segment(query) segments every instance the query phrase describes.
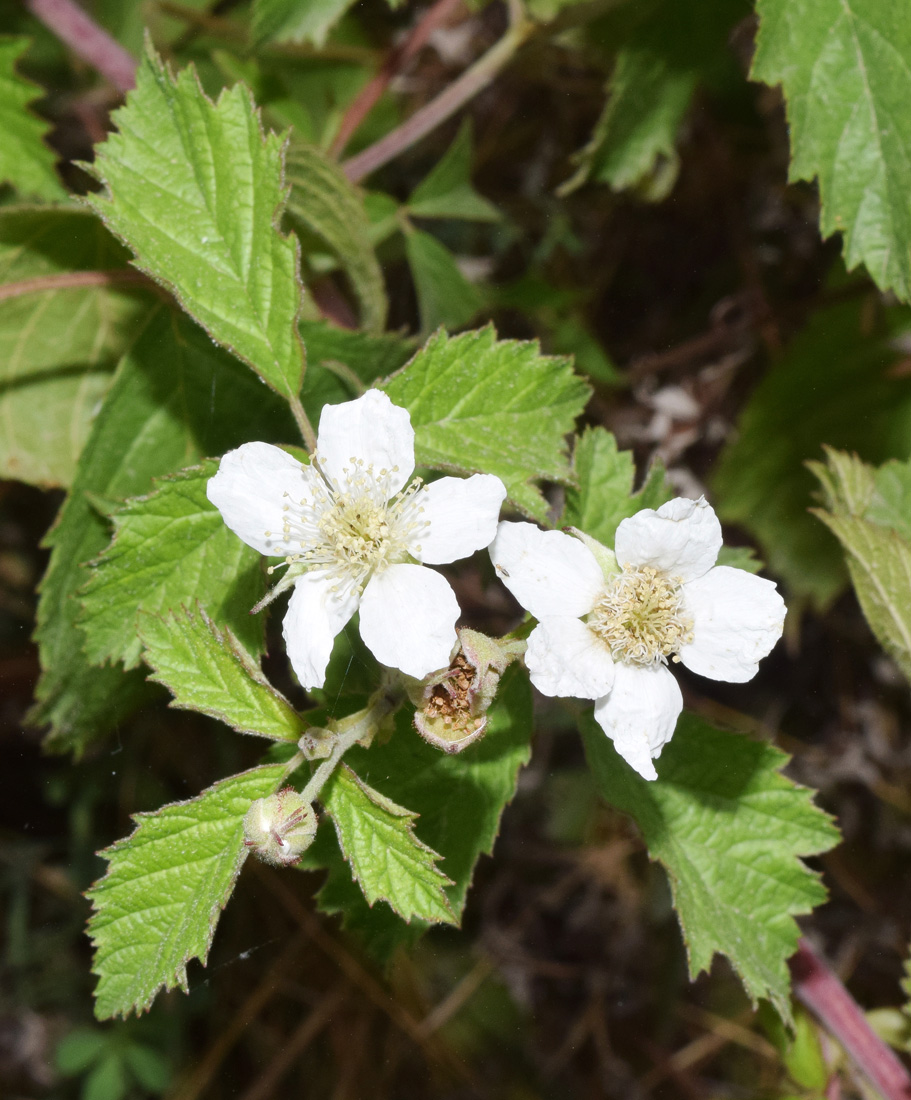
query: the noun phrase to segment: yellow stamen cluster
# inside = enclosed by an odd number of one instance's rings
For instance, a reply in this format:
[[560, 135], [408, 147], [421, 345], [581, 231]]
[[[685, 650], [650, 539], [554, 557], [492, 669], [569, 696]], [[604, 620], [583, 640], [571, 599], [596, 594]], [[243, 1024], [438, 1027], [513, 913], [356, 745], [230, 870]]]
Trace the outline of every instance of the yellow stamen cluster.
[[430, 526], [420, 502], [421, 478], [414, 479], [408, 487], [389, 499], [389, 486], [399, 468], [376, 470], [362, 460], [351, 458], [341, 480], [326, 477], [316, 454], [311, 465], [302, 467], [311, 495], [299, 501], [289, 500], [284, 507], [283, 540], [288, 547], [299, 547], [286, 557], [286, 564], [327, 570], [344, 582], [362, 590], [371, 577], [391, 564], [407, 561], [420, 552], [419, 537]]
[[608, 583], [605, 591], [586, 620], [588, 625], [609, 648], [613, 659], [643, 665], [664, 661], [693, 639], [693, 621], [686, 613], [681, 583], [649, 566], [626, 568]]

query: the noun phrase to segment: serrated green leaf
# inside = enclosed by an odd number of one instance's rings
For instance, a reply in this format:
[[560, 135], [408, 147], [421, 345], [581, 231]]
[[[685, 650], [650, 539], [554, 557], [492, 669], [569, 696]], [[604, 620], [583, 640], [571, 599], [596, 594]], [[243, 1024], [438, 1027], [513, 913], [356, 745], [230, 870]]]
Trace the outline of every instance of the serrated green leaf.
[[[825, 488], [826, 509], [813, 509], [814, 513], [838, 539], [844, 549], [851, 580], [867, 621], [880, 643], [907, 676], [911, 680], [911, 542], [890, 525], [882, 525], [871, 517], [871, 507], [876, 489], [875, 471], [854, 456], [829, 450], [826, 466], [816, 463], [810, 466]], [[886, 483], [893, 492], [900, 487], [899, 498], [911, 493], [911, 463], [891, 463]], [[891, 508], [880, 506], [872, 512], [882, 518], [889, 518]], [[908, 524], [907, 516], [900, 516], [902, 527]]]
[[430, 338], [409, 364], [382, 386], [392, 400], [409, 410], [415, 431], [416, 464], [463, 473], [478, 471], [496, 474], [505, 482], [510, 500], [526, 514], [543, 520], [549, 507], [532, 479], [568, 482], [572, 475], [566, 459], [565, 438], [588, 399], [590, 389], [574, 374], [567, 359], [540, 355], [537, 342], [499, 341], [492, 326], [453, 337], [441, 331]]
[[470, 120], [466, 119], [449, 149], [411, 194], [406, 205], [408, 212], [415, 217], [471, 220], [476, 221], [499, 221], [502, 216], [495, 206], [476, 192], [471, 183], [472, 131]]
[[417, 838], [414, 832], [416, 814], [398, 805], [359, 779], [344, 763], [333, 774], [321, 793], [320, 800], [333, 821], [342, 852], [369, 905], [382, 899], [407, 922], [416, 917], [430, 922], [457, 923], [444, 891], [451, 882], [435, 865], [441, 857]]
[[270, 386], [285, 397], [297, 397], [302, 378], [305, 354], [296, 328], [302, 293], [299, 278], [299, 247], [295, 236], [283, 237], [276, 228], [287, 195], [283, 179], [283, 139], [272, 133], [265, 136], [249, 90], [240, 84], [222, 92], [215, 104], [206, 97], [191, 66], [173, 77], [149, 45], [138, 71], [136, 89], [128, 94], [126, 105], [112, 115], [118, 129], [99, 147], [92, 171], [105, 186], [105, 193], [87, 197], [112, 231], [134, 250], [137, 266], [168, 289], [214, 339], [249, 364]]
[[464, 326], [477, 314], [482, 304], [482, 295], [478, 288], [466, 279], [459, 269], [451, 252], [436, 238], [420, 230], [410, 228], [405, 237], [405, 250], [417, 294], [422, 332], [430, 332], [441, 326], [452, 329]]
[[308, 350], [308, 367], [301, 393], [301, 400], [314, 423], [318, 422], [322, 407], [327, 403], [337, 404], [357, 397], [376, 380], [387, 376], [403, 366], [414, 353], [414, 342], [393, 334], [371, 336], [362, 332], [341, 329], [324, 322], [303, 322], [300, 329]]
[[[489, 724], [484, 739], [457, 755], [446, 755], [431, 747], [415, 733], [408, 711], [399, 712], [396, 732], [386, 745], [373, 745], [369, 751], [355, 747], [345, 757], [364, 780], [419, 814], [415, 834], [443, 857], [442, 869], [455, 883], [446, 890], [453, 911], [460, 919], [479, 856], [492, 853], [504, 809], [515, 793], [519, 770], [529, 760], [532, 725], [532, 701], [528, 677], [514, 667], [504, 675], [497, 698], [489, 711]], [[416, 940], [427, 927], [415, 919], [409, 927], [384, 906], [369, 907], [352, 880], [350, 870], [341, 857], [318, 836], [313, 865], [327, 866], [329, 875], [317, 898], [323, 912], [342, 912], [344, 923], [381, 962], [389, 958], [398, 945]]]
[[166, 616], [143, 614], [139, 616], [139, 632], [144, 648], [144, 659], [154, 671], [153, 679], [170, 689], [174, 697], [171, 706], [198, 711], [219, 719], [240, 732], [296, 744], [307, 724], [264, 676], [257, 661], [247, 652], [230, 630], [221, 631], [200, 607], [195, 612], [184, 607]]
[[37, 635], [42, 672], [36, 693], [37, 703], [29, 718], [36, 724], [51, 724], [49, 748], [82, 752], [89, 743], [104, 736], [149, 690], [139, 671], [125, 675], [119, 667], [94, 668], [84, 653], [84, 635], [76, 620], [82, 609], [75, 595], [89, 578], [85, 563], [98, 556], [111, 539], [107, 522], [94, 508], [89, 494], [117, 500], [151, 490], [153, 477], [172, 473], [208, 454], [220, 454], [252, 438], [277, 442], [292, 435], [295, 427], [285, 404], [257, 382], [253, 375], [216, 346], [184, 314], [159, 305], [123, 361], [83, 451], [74, 485], [46, 542], [52, 549], [49, 568], [41, 587]]
[[290, 188], [287, 204], [287, 215], [293, 225], [306, 228], [328, 246], [345, 270], [360, 304], [362, 326], [372, 333], [382, 333], [388, 307], [382, 273], [370, 239], [370, 225], [361, 191], [348, 180], [335, 161], [316, 146], [294, 141], [286, 153], [286, 178]]
[[616, 529], [622, 520], [645, 508], [657, 508], [671, 496], [662, 465], [657, 464], [652, 467], [642, 488], [636, 494], [632, 493], [636, 472], [632, 452], [618, 451], [614, 436], [603, 427], [587, 428], [577, 440], [574, 455], [574, 471], [579, 486], [566, 489], [566, 506], [561, 525], [577, 527], [608, 547], [613, 547]]
[[603, 798], [636, 820], [652, 858], [661, 862], [667, 871], [688, 954], [691, 977], [709, 968], [716, 951], [728, 957], [754, 1003], [760, 998], [768, 998], [785, 1020], [791, 1020], [790, 981], [786, 960], [795, 952], [800, 932], [794, 918], [824, 901], [827, 894], [818, 877], [796, 858], [826, 851], [840, 838], [829, 817], [812, 804], [812, 793], [779, 774], [788, 757], [771, 745], [715, 729], [696, 716], [683, 713], [674, 736], [657, 765], [659, 780], [649, 783], [622, 762], [603, 732], [590, 718], [581, 725], [588, 760]]
[[218, 626], [228, 626], [246, 648], [258, 656], [264, 649], [263, 618], [249, 613], [266, 591], [260, 555], [233, 535], [205, 494], [209, 479], [216, 474], [219, 462], [212, 460], [159, 481], [151, 495], [130, 499], [111, 517], [114, 527], [113, 541], [95, 562], [81, 596], [84, 611], [78, 623], [86, 635], [85, 653], [94, 664], [121, 660], [127, 669], [139, 665], [142, 646], [137, 634], [137, 615], [141, 612], [155, 613], [200, 603]]
[[0, 423], [0, 477], [13, 478], [44, 487], [70, 486], [78, 459], [98, 407], [108, 389], [116, 362], [142, 327], [142, 319], [156, 300], [150, 292], [135, 285], [138, 275], [127, 268], [128, 254], [89, 211], [77, 208], [8, 207], [0, 210]]
[[0, 182], [9, 182], [26, 197], [36, 197], [50, 201], [63, 200], [68, 196], [55, 172], [56, 155], [44, 141], [50, 126], [29, 111], [28, 105], [44, 93], [42, 88], [16, 73], [15, 63], [30, 45], [30, 39], [25, 37], [0, 37], [0, 134], [4, 135], [0, 147]]
[[255, 0], [253, 7], [253, 33], [255, 41], [260, 45], [270, 42], [297, 42], [308, 41], [319, 47], [324, 44], [329, 31], [355, 0]]
[[93, 971], [100, 977], [96, 992], [96, 1015], [101, 1018], [147, 1010], [160, 989], [187, 988], [186, 964], [195, 957], [205, 965], [219, 915], [229, 899], [246, 854], [242, 820], [251, 802], [276, 790], [285, 776], [285, 765], [260, 766], [218, 782], [193, 799], [167, 805], [155, 812], [134, 815], [137, 827], [133, 834], [100, 853], [110, 862], [106, 875], [87, 892], [95, 910], [87, 928], [96, 950]]
[[911, 121], [906, 105], [911, 99], [911, 26], [905, 6], [892, 0], [758, 0], [760, 23], [751, 77], [784, 87], [792, 152], [790, 179], [819, 179], [822, 235], [843, 232], [845, 261], [849, 270], [863, 262], [877, 284], [907, 300], [911, 297]]
[[724, 521], [740, 524], [754, 535], [771, 570], [785, 580], [791, 593], [807, 597], [819, 607], [827, 606], [844, 586], [847, 578], [839, 545], [809, 513], [816, 484], [804, 461], [821, 457], [822, 444], [855, 451], [873, 463], [908, 454], [911, 437], [911, 381], [890, 376], [888, 368], [897, 359], [883, 331], [871, 334], [863, 318], [863, 306], [853, 301], [820, 312], [792, 342], [754, 392], [739, 421], [737, 433], [723, 451], [713, 483], [717, 511]]

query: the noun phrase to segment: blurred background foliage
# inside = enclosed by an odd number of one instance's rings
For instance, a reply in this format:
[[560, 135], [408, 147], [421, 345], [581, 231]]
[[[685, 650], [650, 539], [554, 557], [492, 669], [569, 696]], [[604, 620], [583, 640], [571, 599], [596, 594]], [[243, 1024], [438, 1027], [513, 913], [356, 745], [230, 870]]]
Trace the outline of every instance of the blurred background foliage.
[[[267, 127], [290, 128], [288, 224], [306, 243], [304, 278], [313, 295], [311, 356], [319, 346], [321, 322], [389, 331], [389, 370], [439, 324], [451, 329], [493, 321], [501, 337], [538, 338], [547, 352], [571, 355], [595, 388], [585, 423], [607, 427], [643, 472], [658, 459], [680, 494], [709, 493], [736, 545], [752, 547], [784, 589], [791, 608], [786, 639], [746, 690], [682, 677], [688, 708], [733, 728], [762, 728], [794, 757], [788, 774], [814, 788], [845, 834], [845, 844], [816, 861], [832, 898], [805, 923], [854, 995], [898, 1047], [911, 1047], [900, 980], [911, 924], [911, 758], [905, 654], [878, 644], [849, 585], [849, 571], [882, 644], [890, 636], [865, 592], [844, 516], [900, 530], [901, 521], [857, 510], [824, 460], [823, 446], [856, 453], [869, 467], [911, 456], [911, 313], [867, 274], [853, 243], [846, 271], [839, 237], [822, 240], [816, 187], [788, 181], [789, 136], [781, 90], [748, 80], [758, 20], [742, 0], [531, 1], [524, 15], [497, 3], [237, 0], [94, 0], [84, 9], [135, 57], [146, 33], [175, 68], [193, 62], [209, 95], [241, 79], [251, 86]], [[184, 797], [255, 761], [255, 748], [202, 716], [166, 710], [161, 692], [78, 759], [43, 753], [40, 732], [25, 720], [39, 670], [34, 644], [35, 588], [48, 559], [41, 545], [132, 325], [139, 289], [105, 297], [87, 321], [77, 362], [56, 359], [55, 328], [73, 318], [1, 315], [0, 481], [0, 914], [0, 1094], [11, 1097], [328, 1098], [770, 1098], [874, 1095], [806, 1014], [792, 1035], [750, 1005], [724, 962], [691, 986], [667, 885], [629, 821], [597, 799], [574, 729], [550, 701], [538, 699], [534, 753], [491, 860], [482, 860], [462, 931], [439, 929], [384, 969], [311, 904], [321, 876], [247, 867], [219, 929], [208, 968], [191, 967], [191, 994], [165, 994], [142, 1019], [93, 1023], [84, 891], [103, 867], [94, 852], [129, 831], [129, 814]], [[122, 94], [20, 3], [1, 0], [0, 33], [25, 37], [15, 67], [47, 124], [58, 167], [35, 166], [30, 198], [50, 199], [94, 186], [80, 166], [107, 131]], [[366, 193], [356, 200], [337, 164], [368, 150], [514, 32], [510, 62], [460, 110], [359, 180]], [[515, 624], [515, 609], [485, 576], [465, 567], [457, 577], [466, 622], [499, 633]], [[104, 269], [123, 265], [123, 251], [93, 223], [80, 238], [70, 221], [34, 279], [84, 253]], [[41, 444], [41, 415], [25, 409], [73, 408], [68, 452]], [[24, 197], [9, 182], [0, 188], [0, 265], [8, 282], [19, 253], [2, 211]], [[378, 73], [383, 93], [350, 134], [353, 102]], [[431, 10], [436, 14], [420, 49], [403, 49]], [[294, 697], [286, 667], [273, 655], [268, 671]], [[33, 400], [44, 371], [61, 383]], [[67, 380], [78, 367], [79, 402]]]

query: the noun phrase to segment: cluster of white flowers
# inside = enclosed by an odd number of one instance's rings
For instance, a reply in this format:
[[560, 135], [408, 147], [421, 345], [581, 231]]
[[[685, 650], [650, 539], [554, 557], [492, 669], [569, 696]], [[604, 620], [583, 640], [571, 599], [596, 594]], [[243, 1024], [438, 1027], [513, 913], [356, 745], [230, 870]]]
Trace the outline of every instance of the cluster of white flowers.
[[272, 444], [249, 443], [224, 456], [207, 494], [237, 536], [265, 555], [284, 557], [288, 570], [282, 585], [294, 584], [283, 628], [290, 662], [305, 689], [322, 686], [334, 639], [358, 609], [361, 637], [380, 662], [419, 679], [448, 665], [456, 638], [457, 602], [448, 581], [425, 565], [450, 563], [487, 546], [499, 576], [524, 608], [539, 621], [529, 637], [526, 662], [532, 682], [543, 694], [595, 699], [595, 717], [623, 757], [645, 778], [656, 779], [653, 762], [673, 733], [682, 705], [681, 691], [666, 665], [669, 658], [713, 679], [741, 682], [749, 679], [782, 633], [785, 607], [773, 583], [741, 570], [714, 565], [722, 543], [720, 524], [706, 500], [675, 499], [655, 511], [646, 509], [619, 524], [613, 553], [579, 532], [543, 531], [529, 523], [497, 522], [507, 490], [496, 476], [445, 477], [428, 484], [409, 479], [414, 467], [414, 433], [407, 410], [395, 406], [383, 392], [373, 389], [354, 401], [322, 409], [316, 452], [307, 465]]

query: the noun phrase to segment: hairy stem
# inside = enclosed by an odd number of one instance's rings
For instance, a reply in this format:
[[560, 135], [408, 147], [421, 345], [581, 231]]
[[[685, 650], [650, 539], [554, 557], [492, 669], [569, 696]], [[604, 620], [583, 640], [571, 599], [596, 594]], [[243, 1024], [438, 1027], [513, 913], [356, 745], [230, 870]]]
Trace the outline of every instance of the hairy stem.
[[502, 68], [507, 64], [531, 33], [533, 25], [512, 8], [513, 19], [507, 32], [494, 46], [433, 100], [380, 140], [342, 164], [343, 171], [352, 182], [357, 182], [393, 159], [449, 118], [472, 98], [489, 85]]
[[316, 451], [317, 441], [315, 432], [308, 416], [298, 396], [293, 396], [289, 401], [290, 407], [308, 451], [312, 454]]
[[90, 65], [96, 69], [121, 92], [126, 92], [135, 87], [136, 59], [94, 21], [72, 0], [26, 0], [25, 7], [58, 38]]
[[401, 703], [401, 695], [382, 689], [373, 696], [365, 709], [340, 721], [336, 729], [336, 739], [330, 754], [318, 767], [301, 793], [304, 800], [312, 803], [319, 795], [322, 788], [334, 772], [343, 755], [356, 743], [375, 733], [383, 719]]
[[897, 1057], [873, 1031], [859, 1006], [806, 940], [801, 939], [796, 955], [790, 961], [795, 996], [823, 1025], [843, 1047], [851, 1059], [886, 1100], [911, 1100], [911, 1078]]
[[427, 10], [408, 36], [400, 45], [390, 51], [380, 69], [355, 98], [346, 111], [330, 150], [333, 156], [338, 157], [360, 125], [370, 112], [393, 78], [400, 73], [425, 45], [435, 29], [444, 23], [450, 14], [461, 4], [463, 0], [437, 0], [434, 4]]

